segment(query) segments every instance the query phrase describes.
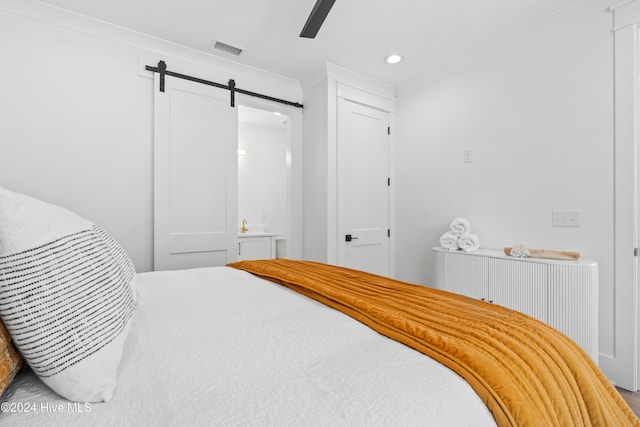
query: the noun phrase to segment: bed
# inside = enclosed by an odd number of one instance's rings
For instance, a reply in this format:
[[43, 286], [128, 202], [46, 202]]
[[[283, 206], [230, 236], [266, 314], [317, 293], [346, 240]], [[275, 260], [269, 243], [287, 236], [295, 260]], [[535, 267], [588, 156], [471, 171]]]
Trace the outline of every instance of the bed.
[[[201, 425], [398, 425], [471, 426], [580, 424], [640, 425], [638, 420], [597, 367], [577, 345], [545, 325], [516, 312], [449, 293], [324, 264], [287, 260], [246, 261], [221, 267], [136, 274], [122, 248], [103, 229], [60, 208], [0, 188], [0, 316], [10, 335], [5, 334], [0, 370], [9, 380], [0, 400], [0, 425], [22, 426]], [[503, 342], [479, 339], [484, 326], [509, 337], [531, 334], [525, 341], [541, 341], [539, 358], [551, 364], [531, 363], [530, 355], [516, 356], [534, 369], [526, 373]], [[14, 343], [22, 357], [14, 359]], [[108, 295], [95, 293], [113, 289]]]
[[[168, 426], [249, 425], [424, 425], [495, 426], [491, 413], [463, 379], [438, 363], [403, 345], [384, 337], [337, 311], [280, 286], [232, 268], [214, 268], [140, 274], [138, 284], [139, 301], [121, 363], [116, 391], [110, 402], [90, 404], [90, 412], [78, 413], [67, 409], [67, 401], [57, 396], [30, 371], [21, 372], [2, 398], [3, 402], [37, 403], [36, 411], [6, 413], [0, 416], [0, 424], [15, 426], [55, 425], [64, 426], [164, 425]], [[39, 408], [43, 403], [52, 407], [63, 405], [62, 413], [47, 413]]]

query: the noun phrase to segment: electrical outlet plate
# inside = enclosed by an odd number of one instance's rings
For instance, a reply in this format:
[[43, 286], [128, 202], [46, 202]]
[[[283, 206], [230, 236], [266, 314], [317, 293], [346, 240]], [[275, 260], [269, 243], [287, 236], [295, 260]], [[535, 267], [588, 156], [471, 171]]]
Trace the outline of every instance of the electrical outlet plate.
[[552, 213], [552, 227], [580, 227], [580, 211], [576, 210], [553, 210]]

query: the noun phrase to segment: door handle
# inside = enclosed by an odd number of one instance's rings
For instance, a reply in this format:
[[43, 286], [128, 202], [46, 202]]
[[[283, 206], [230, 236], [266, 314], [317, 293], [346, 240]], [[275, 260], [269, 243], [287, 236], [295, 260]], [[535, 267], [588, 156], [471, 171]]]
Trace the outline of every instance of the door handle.
[[346, 234], [348, 235], [345, 235], [345, 240], [346, 242], [350, 242], [350, 241], [358, 239], [358, 237], [354, 237], [350, 234]]

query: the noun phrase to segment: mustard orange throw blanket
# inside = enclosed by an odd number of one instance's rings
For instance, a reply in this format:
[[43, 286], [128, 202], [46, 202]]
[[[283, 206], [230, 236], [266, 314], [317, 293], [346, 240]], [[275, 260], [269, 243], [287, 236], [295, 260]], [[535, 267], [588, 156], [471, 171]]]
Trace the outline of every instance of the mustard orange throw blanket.
[[239, 261], [229, 265], [283, 285], [345, 313], [384, 335], [410, 346], [445, 365], [466, 379], [492, 412], [499, 426], [617, 426], [640, 425], [639, 421], [598, 367], [577, 344], [553, 328], [522, 313], [448, 292], [403, 282], [359, 271], [312, 262], [285, 260]]

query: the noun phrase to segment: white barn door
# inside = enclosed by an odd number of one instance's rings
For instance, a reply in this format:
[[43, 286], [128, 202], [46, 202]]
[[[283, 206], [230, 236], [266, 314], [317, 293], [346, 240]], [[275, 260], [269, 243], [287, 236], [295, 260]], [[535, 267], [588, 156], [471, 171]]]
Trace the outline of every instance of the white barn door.
[[390, 160], [389, 113], [339, 97], [338, 105], [338, 265], [387, 276], [390, 274]]
[[237, 259], [238, 245], [236, 224], [237, 210], [237, 108], [230, 108], [230, 93], [226, 90], [167, 76], [165, 80], [165, 92], [159, 92], [159, 74], [155, 73], [154, 115], [154, 270], [161, 270], [224, 265]]

